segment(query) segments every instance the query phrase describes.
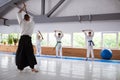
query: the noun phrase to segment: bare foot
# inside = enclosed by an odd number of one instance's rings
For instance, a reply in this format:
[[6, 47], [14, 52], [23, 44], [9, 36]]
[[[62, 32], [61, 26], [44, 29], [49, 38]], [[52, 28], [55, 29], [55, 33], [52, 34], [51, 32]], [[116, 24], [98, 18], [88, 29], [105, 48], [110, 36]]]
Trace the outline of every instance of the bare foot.
[[35, 73], [39, 72], [39, 71], [35, 69], [32, 69], [32, 72], [37, 72]]
[[88, 58], [86, 58], [85, 61], [88, 61]]
[[23, 69], [18, 69], [20, 73], [21, 71], [22, 73]]
[[19, 72], [23, 72], [23, 70], [19, 70]]

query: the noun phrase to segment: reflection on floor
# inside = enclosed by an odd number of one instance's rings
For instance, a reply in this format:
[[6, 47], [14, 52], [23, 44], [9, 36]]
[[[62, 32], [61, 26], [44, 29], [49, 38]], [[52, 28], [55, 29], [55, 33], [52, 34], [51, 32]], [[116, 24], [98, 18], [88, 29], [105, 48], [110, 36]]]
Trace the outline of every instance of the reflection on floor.
[[96, 61], [88, 61], [80, 60], [66, 59], [54, 58], [48, 57], [50, 58], [44, 57], [36, 57], [37, 59], [38, 64], [35, 67], [40, 70], [39, 71], [38, 73], [31, 72], [30, 68], [28, 67], [25, 68], [24, 71], [20, 72], [16, 69], [15, 60], [15, 55], [4, 54], [0, 54], [0, 80], [120, 80], [120, 63], [113, 63], [101, 62], [94, 60]]

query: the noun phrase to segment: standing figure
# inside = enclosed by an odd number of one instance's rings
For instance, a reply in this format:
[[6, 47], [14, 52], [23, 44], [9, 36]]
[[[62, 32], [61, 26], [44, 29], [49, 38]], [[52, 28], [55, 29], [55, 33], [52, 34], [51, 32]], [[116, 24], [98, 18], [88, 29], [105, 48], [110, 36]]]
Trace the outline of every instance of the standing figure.
[[36, 51], [37, 55], [40, 55], [41, 57], [41, 42], [43, 39], [43, 37], [40, 31], [38, 31], [36, 38], [37, 38], [36, 41]]
[[55, 46], [56, 50], [56, 56], [57, 58], [60, 54], [60, 57], [62, 57], [62, 44], [61, 40], [63, 36], [63, 35], [62, 31], [57, 30], [53, 31], [55, 32], [55, 37], [57, 42]]
[[35, 65], [37, 64], [36, 57], [35, 59], [33, 47], [32, 43], [31, 38], [33, 32], [34, 26], [34, 22], [31, 18], [27, 13], [24, 15], [24, 18], [22, 18], [22, 11], [24, 11], [26, 7], [26, 6], [23, 2], [24, 6], [24, 7], [20, 9], [18, 13], [17, 14], [18, 22], [20, 26], [21, 30], [21, 35], [18, 46], [16, 53], [15, 61], [16, 63], [17, 68], [21, 71], [26, 67], [29, 66], [30, 67], [32, 72], [37, 72], [39, 71], [35, 69], [34, 66]]
[[85, 33], [87, 46], [87, 51], [86, 62], [90, 56], [90, 53], [93, 61], [94, 59], [94, 54], [93, 49], [94, 43], [92, 39], [93, 39], [94, 33], [92, 30], [81, 30]]

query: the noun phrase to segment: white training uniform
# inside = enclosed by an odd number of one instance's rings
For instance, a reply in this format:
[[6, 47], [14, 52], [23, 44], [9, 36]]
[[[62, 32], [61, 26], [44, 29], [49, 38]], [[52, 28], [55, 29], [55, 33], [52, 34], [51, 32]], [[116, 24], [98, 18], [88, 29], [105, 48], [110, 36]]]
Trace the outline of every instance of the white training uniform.
[[34, 24], [35, 24], [33, 20], [30, 18], [30, 21], [27, 21], [22, 18], [22, 13], [17, 13], [18, 24], [19, 22], [21, 29], [21, 35], [27, 35], [31, 37], [34, 29]]
[[60, 53], [60, 57], [62, 57], [62, 46], [61, 41], [62, 37], [56, 37], [55, 35], [57, 43], [56, 44], [56, 56], [58, 56], [58, 51]]
[[40, 37], [39, 39], [37, 35], [36, 38], [37, 38], [36, 41], [36, 51], [37, 55], [41, 55], [41, 45], [42, 39]]
[[90, 57], [90, 53], [92, 58], [94, 58], [94, 54], [93, 49], [94, 43], [92, 41], [91, 43], [93, 36], [86, 36], [87, 46], [87, 58], [89, 58]]

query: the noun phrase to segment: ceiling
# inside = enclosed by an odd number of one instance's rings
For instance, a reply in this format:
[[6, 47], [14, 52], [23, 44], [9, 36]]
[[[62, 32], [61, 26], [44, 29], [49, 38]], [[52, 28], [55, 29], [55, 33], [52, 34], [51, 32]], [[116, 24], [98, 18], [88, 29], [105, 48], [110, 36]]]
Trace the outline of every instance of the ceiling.
[[[20, 7], [24, 6], [20, 3], [25, 2], [27, 6], [27, 10], [34, 18], [35, 16], [35, 21], [39, 23], [42, 22], [57, 22], [61, 21], [65, 22], [74, 21], [79, 21], [96, 20], [111, 20], [109, 19], [115, 20], [116, 18], [116, 20], [120, 19], [120, 15], [119, 17], [120, 11], [120, 1], [118, 0], [0, 0], [0, 17], [3, 18], [7, 19], [11, 21], [10, 23], [17, 23], [13, 21], [17, 20], [16, 19], [16, 13], [17, 13], [19, 9], [14, 3], [17, 3]], [[41, 13], [44, 12], [44, 14]], [[43, 2], [44, 1], [46, 2]], [[43, 7], [45, 8], [42, 8]], [[55, 8], [57, 9], [54, 9]], [[112, 16], [114, 17], [111, 17]]]

